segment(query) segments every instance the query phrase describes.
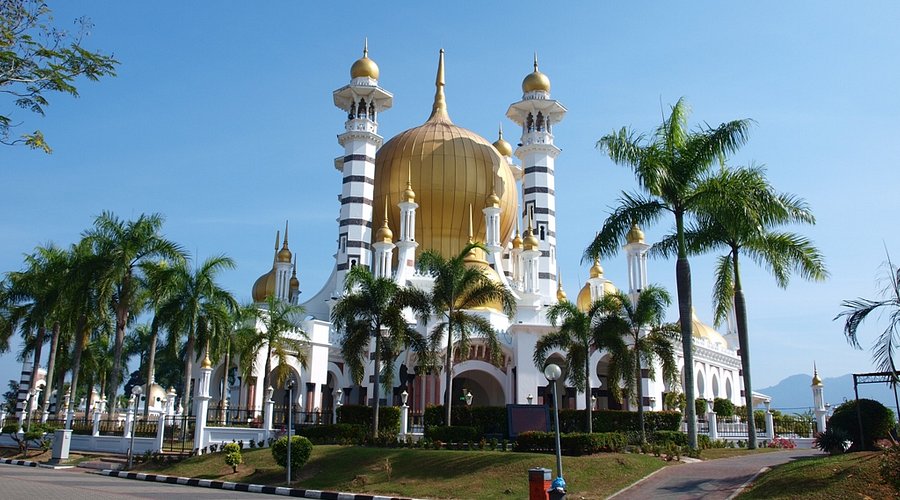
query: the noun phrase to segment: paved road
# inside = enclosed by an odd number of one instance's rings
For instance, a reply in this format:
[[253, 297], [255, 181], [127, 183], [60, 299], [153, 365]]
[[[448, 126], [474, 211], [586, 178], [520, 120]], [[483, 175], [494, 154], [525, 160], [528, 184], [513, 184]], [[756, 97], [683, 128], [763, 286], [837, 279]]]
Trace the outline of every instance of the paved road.
[[269, 495], [176, 485], [115, 478], [88, 473], [83, 469], [73, 469], [57, 470], [0, 464], [0, 495], [3, 499], [54, 500], [96, 500], [142, 498], [188, 499], [239, 498], [260, 500], [275, 497]]
[[763, 467], [769, 467], [803, 457], [819, 454], [817, 450], [795, 450], [775, 452], [671, 466], [664, 468], [648, 479], [614, 497], [616, 500], [645, 499], [676, 499], [680, 500], [697, 499], [727, 499], [756, 474]]

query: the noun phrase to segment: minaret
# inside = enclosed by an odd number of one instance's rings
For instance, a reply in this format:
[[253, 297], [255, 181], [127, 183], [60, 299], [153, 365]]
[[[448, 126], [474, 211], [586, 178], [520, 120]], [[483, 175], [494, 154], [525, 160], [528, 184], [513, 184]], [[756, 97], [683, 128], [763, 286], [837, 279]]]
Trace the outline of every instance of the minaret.
[[550, 79], [538, 70], [538, 62], [535, 54], [533, 73], [526, 76], [522, 84], [522, 100], [511, 105], [506, 116], [522, 127], [521, 144], [514, 153], [521, 160], [523, 169], [523, 216], [533, 218], [534, 223], [533, 234], [539, 242], [538, 278], [540, 295], [547, 303], [552, 302], [557, 288], [555, 188], [555, 160], [561, 150], [554, 145], [552, 129], [565, 115], [566, 108], [550, 97]]
[[644, 233], [635, 222], [626, 235], [626, 245], [623, 247], [626, 253], [628, 274], [629, 295], [633, 304], [636, 304], [638, 296], [648, 285], [647, 270], [647, 253], [651, 247], [645, 243]]
[[290, 300], [290, 279], [292, 264], [292, 253], [288, 247], [288, 224], [286, 221], [284, 237], [281, 249], [276, 253], [275, 271], [276, 275], [275, 286], [275, 298], [286, 302]]
[[814, 408], [813, 410], [815, 414], [817, 423], [817, 432], [824, 432], [826, 429], [826, 420], [827, 410], [825, 406], [823, 390], [824, 386], [822, 381], [818, 374], [816, 366], [814, 362], [814, 373], [811, 384], [812, 393], [813, 393]]
[[368, 58], [367, 41], [362, 57], [353, 64], [350, 71], [351, 80], [349, 84], [334, 91], [333, 96], [334, 104], [346, 113], [345, 131], [337, 137], [339, 144], [344, 147], [344, 155], [335, 159], [335, 168], [341, 172], [343, 177], [339, 223], [338, 247], [336, 257], [336, 279], [334, 296], [341, 296], [344, 286], [344, 277], [348, 269], [358, 264], [369, 266], [371, 259], [375, 157], [376, 152], [383, 142], [383, 138], [377, 134], [377, 118], [380, 113], [392, 106], [392, 95], [378, 85], [379, 70], [375, 62]]
[[589, 279], [586, 281], [590, 291], [590, 304], [593, 304], [594, 302], [603, 298], [607, 290], [606, 284], [610, 281], [604, 277], [604, 270], [600, 263], [598, 258], [595, 258], [592, 266], [589, 270]]
[[376, 278], [392, 278], [392, 271], [393, 249], [396, 247], [393, 243], [393, 234], [388, 223], [388, 204], [386, 198], [385, 203], [384, 221], [382, 226], [376, 233], [375, 240], [373, 244], [374, 252], [373, 263], [374, 271], [373, 273]]
[[295, 254], [292, 269], [292, 275], [290, 279], [290, 295], [289, 299], [291, 304], [298, 304], [299, 300], [300, 290], [300, 284], [299, 280], [297, 276], [297, 257]]
[[398, 251], [398, 259], [397, 282], [402, 285], [413, 276], [415, 269], [415, 251], [419, 244], [415, 240], [415, 222], [416, 210], [419, 206], [415, 201], [416, 195], [412, 188], [411, 177], [411, 169], [408, 173], [407, 185], [403, 195], [402, 201], [398, 204], [400, 211], [400, 235], [399, 240], [396, 244]]

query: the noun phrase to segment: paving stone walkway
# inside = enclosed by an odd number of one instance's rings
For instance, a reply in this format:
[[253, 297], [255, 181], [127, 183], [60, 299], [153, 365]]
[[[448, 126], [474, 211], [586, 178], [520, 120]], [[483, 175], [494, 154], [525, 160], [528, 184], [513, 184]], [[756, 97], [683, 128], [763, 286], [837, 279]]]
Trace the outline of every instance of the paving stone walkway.
[[613, 497], [617, 500], [634, 500], [655, 499], [680, 500], [697, 499], [722, 500], [729, 499], [764, 467], [770, 467], [804, 457], [822, 454], [818, 450], [802, 449], [766, 453], [668, 466], [641, 482]]

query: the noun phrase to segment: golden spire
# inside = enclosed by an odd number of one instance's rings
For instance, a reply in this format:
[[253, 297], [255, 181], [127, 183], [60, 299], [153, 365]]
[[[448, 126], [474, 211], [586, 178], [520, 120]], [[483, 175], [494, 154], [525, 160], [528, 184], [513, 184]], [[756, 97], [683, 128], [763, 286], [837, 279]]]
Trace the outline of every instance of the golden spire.
[[207, 338], [205, 352], [205, 356], [201, 363], [201, 368], [206, 369], [208, 369], [212, 367], [212, 365], [211, 361], [209, 357], [209, 342]]
[[493, 144], [493, 145], [503, 157], [511, 157], [513, 153], [511, 145], [503, 138], [502, 121], [499, 125], [498, 135], [498, 139]]
[[435, 83], [436, 87], [436, 91], [433, 105], [433, 109], [428, 121], [445, 121], [450, 122], [444, 92], [445, 81], [444, 76], [444, 50], [440, 49], [439, 63]]
[[557, 292], [557, 298], [558, 302], [562, 302], [567, 300], [567, 296], [563, 288], [562, 280], [561, 276], [561, 272], [560, 271], [559, 276]]
[[539, 246], [539, 242], [533, 231], [533, 215], [529, 217], [529, 224], [527, 229], [525, 233], [524, 244], [524, 249], [527, 251], [537, 250]]
[[635, 222], [632, 226], [626, 235], [626, 240], [628, 244], [635, 243], [644, 243], [645, 237], [643, 232]]
[[815, 386], [819, 386], [823, 385], [822, 381], [817, 371], [816, 363], [814, 360], [814, 374], [812, 380], [812, 385]]
[[415, 193], [412, 188], [411, 183], [411, 162], [408, 166], [408, 175], [406, 189], [404, 192], [404, 201], [411, 203], [415, 202]]
[[516, 230], [514, 238], [512, 242], [514, 249], [519, 249], [521, 250], [523, 243], [520, 233], [520, 222], [517, 216], [516, 219]]
[[387, 243], [391, 243], [393, 238], [393, 233], [389, 227], [388, 216], [388, 198], [389, 197], [385, 196], [384, 213], [384, 219], [383, 226], [377, 231], [375, 239], [379, 242]]
[[297, 277], [297, 257], [295, 254], [292, 271], [292, 275], [290, 281], [290, 288], [293, 290], [299, 290], [299, 284], [300, 286], [299, 280]]
[[604, 271], [602, 267], [599, 262], [599, 258], [595, 257], [592, 267], [590, 269], [590, 278], [597, 278], [603, 276]]
[[472, 205], [470, 203], [469, 205], [469, 231], [468, 236], [469, 234], [468, 243], [470, 244], [474, 242], [473, 217]]
[[354, 62], [351, 68], [351, 79], [362, 77], [366, 77], [377, 80], [379, 76], [379, 68], [375, 62], [368, 58], [368, 49], [367, 36], [364, 45], [363, 57]]
[[286, 221], [284, 238], [281, 250], [277, 252], [276, 258], [278, 262], [286, 263], [290, 263], [292, 260], [292, 254], [288, 247], [288, 221]]
[[534, 70], [531, 74], [527, 75], [523, 81], [522, 86], [523, 93], [526, 93], [534, 91], [550, 92], [550, 82], [549, 78], [538, 70], [538, 61], [537, 54], [535, 51], [534, 58]]

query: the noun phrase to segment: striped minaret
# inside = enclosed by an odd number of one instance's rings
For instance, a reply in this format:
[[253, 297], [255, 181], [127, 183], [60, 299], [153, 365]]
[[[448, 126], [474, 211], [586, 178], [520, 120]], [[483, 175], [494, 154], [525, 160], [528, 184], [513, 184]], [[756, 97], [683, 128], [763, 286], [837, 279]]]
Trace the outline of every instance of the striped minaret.
[[368, 58], [367, 42], [362, 57], [351, 66], [351, 80], [349, 84], [334, 91], [333, 98], [336, 106], [348, 114], [344, 132], [338, 136], [338, 143], [344, 147], [344, 155], [335, 160], [335, 167], [342, 173], [343, 185], [340, 197], [341, 206], [339, 220], [338, 246], [336, 256], [337, 279], [333, 296], [341, 296], [344, 286], [344, 278], [348, 269], [356, 265], [370, 266], [372, 259], [372, 235], [375, 158], [376, 151], [383, 144], [383, 138], [377, 134], [377, 118], [380, 112], [392, 106], [392, 95], [378, 85], [379, 70], [376, 64]]
[[523, 165], [523, 218], [534, 220], [534, 234], [539, 242], [540, 255], [538, 261], [539, 294], [546, 303], [554, 303], [558, 286], [556, 255], [555, 183], [554, 178], [555, 160], [561, 150], [554, 145], [552, 129], [565, 115], [566, 108], [550, 97], [550, 79], [538, 70], [537, 56], [534, 57], [534, 71], [525, 78], [522, 85], [523, 95], [522, 100], [511, 105], [507, 112], [507, 116], [522, 127], [521, 144], [514, 153]]
[[23, 361], [18, 390], [15, 411], [17, 418], [21, 415], [25, 408], [26, 401], [30, 390], [31, 389], [30, 384], [34, 361], [33, 352], [29, 351]]

